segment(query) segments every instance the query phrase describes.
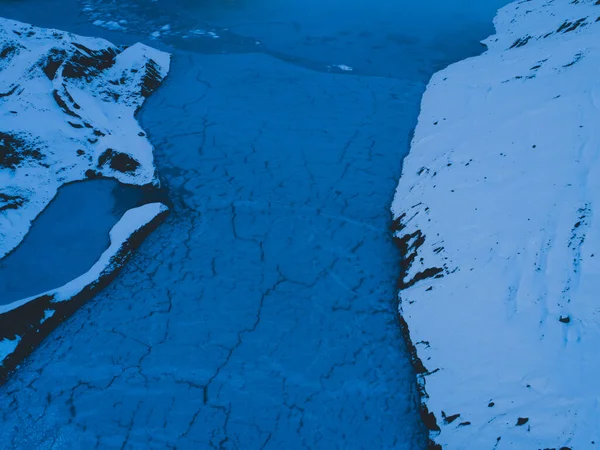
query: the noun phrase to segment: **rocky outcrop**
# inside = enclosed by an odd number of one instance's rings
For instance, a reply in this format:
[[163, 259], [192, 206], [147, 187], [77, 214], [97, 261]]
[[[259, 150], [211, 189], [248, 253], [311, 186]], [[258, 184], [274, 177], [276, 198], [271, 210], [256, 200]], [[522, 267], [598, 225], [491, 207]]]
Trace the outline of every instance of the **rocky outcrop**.
[[393, 207], [396, 240], [405, 255], [400, 284], [400, 309], [418, 368], [424, 413], [434, 447], [449, 449], [588, 449], [600, 443], [596, 349], [600, 343], [600, 318], [597, 301], [600, 246], [600, 235], [594, 213], [600, 206], [599, 176], [600, 136], [597, 125], [600, 114], [600, 3], [594, 0], [529, 0], [514, 3], [500, 10], [495, 20], [497, 34], [484, 41], [489, 50], [481, 56], [460, 62], [436, 74], [428, 86], [409, 156], [405, 160]]

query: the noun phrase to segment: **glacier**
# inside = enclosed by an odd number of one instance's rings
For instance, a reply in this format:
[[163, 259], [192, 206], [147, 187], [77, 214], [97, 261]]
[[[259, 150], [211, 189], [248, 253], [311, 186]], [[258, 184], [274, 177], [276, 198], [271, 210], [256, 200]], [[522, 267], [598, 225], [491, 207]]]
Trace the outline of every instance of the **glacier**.
[[515, 2], [500, 10], [495, 19], [496, 34], [483, 41], [489, 49], [482, 55], [456, 63], [434, 75], [425, 93], [410, 153], [406, 158], [393, 204], [396, 243], [405, 254], [400, 281], [400, 307], [419, 377], [425, 419], [433, 441], [441, 448], [456, 449], [592, 448], [600, 442], [597, 377], [600, 367], [594, 357], [600, 338], [597, 304], [600, 236], [596, 220], [600, 140], [597, 124], [600, 105], [600, 2], [593, 0], [532, 0]]

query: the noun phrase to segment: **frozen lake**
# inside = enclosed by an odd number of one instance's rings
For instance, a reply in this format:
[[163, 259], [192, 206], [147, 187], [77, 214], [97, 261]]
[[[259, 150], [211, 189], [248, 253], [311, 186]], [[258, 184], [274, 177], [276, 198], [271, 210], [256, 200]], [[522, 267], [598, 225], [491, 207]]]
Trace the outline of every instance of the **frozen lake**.
[[[410, 1], [216, 1], [84, 1], [89, 15], [80, 16], [56, 0], [27, 0], [9, 3], [6, 16], [85, 34], [105, 36], [118, 43], [155, 33], [156, 39], [147, 42], [173, 52], [172, 70], [163, 87], [149, 99], [141, 114], [141, 122], [155, 146], [158, 171], [174, 205], [167, 221], [145, 242], [114, 283], [49, 337], [3, 388], [0, 403], [6, 448], [70, 448], [417, 449], [426, 447], [426, 434], [419, 418], [415, 377], [397, 321], [396, 286], [400, 257], [390, 238], [390, 204], [417, 117], [421, 95], [431, 74], [444, 65], [484, 50], [478, 42], [492, 32], [491, 19], [504, 0], [448, 2], [444, 0]], [[127, 30], [117, 34], [90, 25], [85, 19], [119, 23]], [[42, 6], [71, 11], [59, 17], [40, 13]]]
[[0, 306], [59, 287], [89, 270], [110, 244], [109, 233], [111, 229], [128, 209], [139, 206], [142, 198], [141, 190], [130, 186], [124, 186], [113, 180], [98, 179], [73, 183], [63, 186], [48, 207], [34, 222], [26, 238], [13, 252], [0, 261]]

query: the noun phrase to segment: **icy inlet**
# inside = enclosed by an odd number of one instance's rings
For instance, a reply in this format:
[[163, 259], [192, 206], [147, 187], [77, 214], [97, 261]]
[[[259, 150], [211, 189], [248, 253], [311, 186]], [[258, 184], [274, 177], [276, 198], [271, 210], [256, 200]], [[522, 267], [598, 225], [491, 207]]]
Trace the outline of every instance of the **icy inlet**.
[[427, 421], [431, 438], [445, 449], [590, 448], [600, 441], [600, 416], [598, 412], [598, 363], [596, 353], [600, 340], [598, 303], [600, 240], [595, 212], [598, 208], [600, 136], [597, 124], [600, 105], [600, 3], [594, 0], [533, 0], [514, 3], [500, 10], [495, 20], [496, 34], [486, 40], [487, 53], [453, 65], [433, 76], [423, 99], [419, 121], [393, 204], [397, 243], [406, 253], [400, 285], [401, 310], [414, 345]]
[[[128, 184], [158, 186], [158, 181], [153, 162], [152, 147], [134, 117], [143, 102], [158, 86], [167, 73], [169, 65], [169, 55], [139, 44], [128, 47], [117, 47], [101, 39], [86, 38], [54, 30], [36, 28], [19, 22], [0, 18], [0, 259], [13, 250], [25, 237], [33, 219], [44, 210], [63, 184], [88, 178], [109, 177]], [[135, 247], [166, 214], [167, 207], [160, 203], [150, 203], [127, 211], [110, 231], [110, 245], [89, 270], [63, 286], [16, 301], [0, 299], [0, 383], [53, 328], [111, 280]], [[20, 282], [27, 283], [27, 277], [23, 276]], [[78, 213], [74, 204], [73, 217]], [[87, 236], [72, 236], [83, 239]]]

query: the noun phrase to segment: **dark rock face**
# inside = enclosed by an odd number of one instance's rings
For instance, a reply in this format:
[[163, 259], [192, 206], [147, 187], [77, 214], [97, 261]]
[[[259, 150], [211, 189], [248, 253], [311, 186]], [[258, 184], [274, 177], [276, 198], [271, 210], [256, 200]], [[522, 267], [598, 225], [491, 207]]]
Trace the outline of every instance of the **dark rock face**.
[[54, 79], [58, 69], [66, 58], [67, 54], [65, 50], [53, 48], [48, 53], [47, 58], [41, 61], [41, 65], [42, 69], [48, 78], [50, 80]]
[[15, 42], [7, 42], [0, 50], [0, 68], [4, 67], [9, 64], [12, 59], [19, 54], [20, 50], [21, 50], [22, 46]]
[[16, 195], [11, 195], [0, 192], [0, 211], [11, 209], [17, 209], [25, 203], [25, 199], [23, 197]]
[[154, 60], [150, 59], [146, 64], [144, 68], [146, 72], [142, 79], [142, 84], [141, 89], [142, 96], [148, 97], [157, 89], [161, 82], [162, 78], [158, 70], [158, 65]]
[[42, 153], [32, 143], [28, 143], [26, 138], [16, 135], [3, 132], [0, 131], [0, 168], [10, 169], [14, 169], [26, 159], [32, 159], [40, 162], [43, 158]]
[[119, 171], [124, 173], [131, 172], [135, 172], [140, 165], [140, 163], [130, 156], [124, 153], [119, 152], [112, 149], [108, 149], [102, 153], [98, 160], [98, 167], [100, 168], [108, 163], [111, 169]]
[[429, 267], [413, 275], [411, 279], [406, 282], [406, 278], [410, 269], [418, 256], [418, 250], [425, 242], [425, 235], [419, 230], [412, 233], [406, 233], [402, 234], [402, 230], [407, 226], [403, 222], [406, 218], [405, 213], [394, 220], [392, 228], [394, 235], [393, 240], [403, 256], [401, 264], [401, 275], [398, 280], [398, 287], [400, 291], [409, 288], [419, 281], [431, 278], [440, 278], [444, 276], [446, 268], [438, 267]]
[[89, 81], [98, 75], [102, 71], [111, 67], [115, 64], [115, 59], [117, 55], [117, 51], [113, 48], [107, 48], [99, 50], [92, 50], [78, 43], [73, 43], [75, 50], [64, 63], [62, 75], [69, 78], [83, 78], [87, 81]]

